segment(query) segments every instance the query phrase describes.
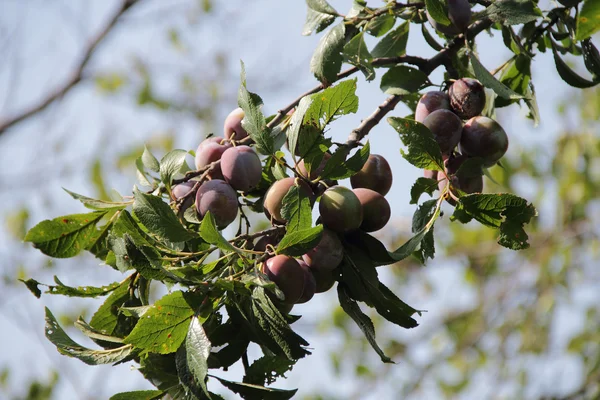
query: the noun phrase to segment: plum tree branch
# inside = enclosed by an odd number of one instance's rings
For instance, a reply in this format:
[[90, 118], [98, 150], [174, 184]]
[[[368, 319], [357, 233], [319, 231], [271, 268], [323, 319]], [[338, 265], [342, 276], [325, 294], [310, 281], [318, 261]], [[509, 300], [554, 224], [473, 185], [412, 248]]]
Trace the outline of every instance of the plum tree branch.
[[0, 121], [0, 135], [4, 133], [10, 128], [19, 123], [37, 114], [45, 109], [55, 101], [63, 97], [79, 83], [83, 80], [83, 74], [84, 70], [101, 43], [109, 34], [117, 24], [121, 16], [132, 6], [140, 0], [123, 0], [121, 5], [104, 27], [92, 38], [84, 52], [79, 63], [72, 73], [69, 79], [38, 102], [18, 114]]

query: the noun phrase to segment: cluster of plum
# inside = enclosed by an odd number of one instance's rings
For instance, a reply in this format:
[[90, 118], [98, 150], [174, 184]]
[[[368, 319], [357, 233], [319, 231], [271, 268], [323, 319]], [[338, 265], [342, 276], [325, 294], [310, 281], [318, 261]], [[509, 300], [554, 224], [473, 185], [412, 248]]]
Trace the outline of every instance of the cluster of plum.
[[[425, 93], [420, 99], [416, 107], [415, 120], [424, 124], [432, 133], [441, 150], [444, 162], [445, 176], [439, 180], [439, 189], [444, 190], [450, 178], [450, 194], [456, 198], [457, 194], [452, 189], [458, 189], [469, 194], [483, 191], [483, 181], [482, 174], [472, 173], [455, 175], [459, 168], [468, 158], [476, 157], [480, 159], [483, 167], [490, 167], [496, 164], [508, 149], [508, 136], [502, 127], [493, 119], [480, 115], [485, 106], [486, 98], [484, 87], [478, 80], [470, 78], [463, 78], [453, 82], [447, 92], [441, 91], [433, 91]], [[432, 171], [424, 170], [424, 177], [438, 180], [438, 171]], [[454, 151], [458, 145], [459, 152]]]
[[[325, 153], [320, 164], [309, 173], [302, 159], [295, 167], [295, 176], [276, 180], [264, 195], [263, 206], [265, 214], [273, 225], [285, 225], [287, 221], [282, 214], [284, 198], [294, 185], [310, 200], [312, 206], [320, 196], [319, 208], [320, 220], [324, 227], [321, 239], [317, 246], [298, 259], [284, 255], [276, 255], [266, 260], [262, 265], [262, 271], [284, 292], [285, 300], [279, 305], [287, 307], [310, 300], [315, 294], [329, 290], [335, 282], [335, 269], [341, 264], [344, 254], [343, 235], [359, 229], [368, 232], [376, 231], [384, 227], [390, 219], [391, 209], [385, 197], [392, 185], [392, 172], [388, 163], [381, 155], [371, 154], [361, 170], [351, 177], [352, 190], [333, 181], [319, 179], [332, 154]], [[206, 174], [208, 179], [200, 185], [194, 197], [192, 191], [198, 183], [193, 180], [174, 186], [171, 194], [174, 202], [186, 197], [179, 210], [191, 207], [194, 203], [199, 218], [203, 218], [209, 210], [214, 217], [217, 227], [222, 230], [235, 220], [239, 212], [238, 192], [245, 193], [258, 186], [262, 178], [262, 166], [260, 158], [251, 147], [239, 143], [249, 135], [242, 127], [244, 112], [236, 108], [226, 119], [224, 125], [224, 137], [212, 137], [204, 140], [196, 151], [195, 166], [199, 170], [213, 164]], [[253, 250], [271, 254], [282, 236], [275, 233], [260, 238], [253, 246]]]

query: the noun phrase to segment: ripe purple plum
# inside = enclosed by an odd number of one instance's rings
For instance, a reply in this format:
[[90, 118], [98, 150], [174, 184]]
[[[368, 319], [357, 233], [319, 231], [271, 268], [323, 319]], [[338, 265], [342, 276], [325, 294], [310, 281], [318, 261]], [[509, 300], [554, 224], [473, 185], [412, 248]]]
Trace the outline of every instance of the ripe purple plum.
[[338, 185], [327, 189], [323, 194], [319, 206], [320, 216], [324, 226], [338, 233], [346, 233], [358, 229], [362, 223], [363, 217], [363, 211], [362, 206], [359, 200], [352, 190]]
[[462, 122], [459, 117], [449, 110], [440, 109], [431, 113], [424, 121], [423, 123], [432, 133], [441, 150], [442, 154], [448, 154], [457, 146], [461, 138], [461, 134], [463, 126]]
[[353, 190], [353, 191], [361, 203], [363, 210], [363, 221], [359, 228], [367, 232], [373, 232], [382, 229], [389, 221], [391, 214], [391, 209], [389, 204], [385, 197], [378, 193], [372, 190], [363, 188], [359, 188]]
[[497, 163], [507, 151], [509, 143], [508, 137], [506, 133], [499, 123], [490, 118], [482, 116], [476, 116], [466, 122], [463, 129], [459, 147], [462, 154], [472, 157], [481, 157], [484, 161], [484, 167], [490, 167]]
[[[196, 151], [195, 162], [196, 169], [200, 169], [216, 161], [220, 160], [224, 152], [231, 147], [231, 143], [222, 140], [224, 138], [216, 137], [211, 137], [201, 142]], [[221, 166], [219, 165], [209, 174], [212, 179], [222, 179], [223, 177], [221, 170]]]
[[484, 87], [478, 80], [470, 78], [462, 78], [455, 81], [450, 87], [448, 92], [449, 94], [451, 108], [460, 118], [466, 120], [481, 114], [485, 106], [486, 98]]
[[229, 184], [222, 180], [215, 179], [206, 182], [201, 185], [196, 194], [196, 207], [199, 215], [202, 219], [209, 210], [214, 217], [216, 224], [219, 229], [223, 229], [236, 219], [238, 212], [237, 194]]
[[440, 91], [431, 91], [424, 94], [420, 99], [417, 105], [415, 113], [415, 120], [418, 122], [423, 123], [426, 117], [436, 110], [443, 109], [450, 110], [450, 101], [447, 93]]
[[226, 118], [224, 124], [224, 136], [228, 139], [241, 140], [247, 137], [248, 135], [247, 131], [242, 127], [242, 122], [245, 115], [244, 111], [240, 108], [235, 108]]
[[453, 25], [457, 28], [459, 32], [464, 32], [470, 24], [472, 13], [470, 4], [468, 0], [448, 0], [448, 16]]
[[302, 256], [303, 261], [312, 269], [321, 269], [331, 271], [337, 267], [341, 262], [343, 258], [344, 252], [342, 244], [336, 233], [328, 229], [324, 229], [320, 242], [312, 249]]
[[301, 299], [304, 289], [305, 273], [298, 261], [291, 257], [284, 255], [277, 255], [267, 260], [263, 265], [263, 271], [278, 287], [285, 295], [284, 303], [289, 304], [295, 304]]
[[[171, 197], [173, 201], [177, 201], [181, 198], [188, 194], [194, 186], [196, 182], [192, 181], [189, 181], [173, 186], [171, 190]], [[180, 207], [180, 212], [184, 211], [192, 205], [194, 204], [194, 196], [189, 196], [183, 203]]]
[[367, 188], [375, 191], [385, 196], [389, 191], [392, 185], [393, 179], [392, 171], [388, 162], [383, 156], [375, 154], [371, 154], [362, 169], [350, 178], [352, 188]]
[[260, 159], [254, 150], [248, 146], [236, 146], [228, 149], [224, 152], [221, 158], [221, 168], [222, 174], [226, 182], [230, 184], [235, 190], [247, 191], [255, 187], [260, 183], [262, 176], [262, 167]]
[[279, 242], [280, 240], [280, 236], [278, 235], [272, 234], [274, 235], [266, 235], [262, 237], [254, 244], [253, 248], [255, 251], [259, 251], [263, 252], [267, 250], [267, 246], [270, 245], [275, 247]]
[[[481, 193], [483, 189], [483, 177], [480, 175], [455, 175], [460, 167], [468, 158], [466, 155], [456, 154], [445, 161], [445, 172], [450, 178], [452, 188], [456, 188], [468, 194], [477, 193]], [[449, 181], [445, 178], [439, 181], [438, 186], [439, 190], [443, 191]], [[456, 192], [452, 191], [453, 196], [457, 196]]]
[[300, 299], [295, 303], [299, 304], [308, 302], [314, 295], [316, 291], [316, 280], [307, 264], [301, 260], [297, 260], [303, 271], [304, 275], [304, 280], [303, 291]]
[[310, 271], [315, 279], [316, 285], [315, 293], [324, 293], [332, 288], [336, 280], [333, 272], [320, 269], [315, 269], [311, 268]]
[[[282, 201], [284, 197], [295, 183], [296, 179], [293, 177], [289, 177], [277, 181], [271, 186], [265, 195], [263, 205], [267, 218], [277, 223], [284, 224], [287, 222], [281, 215]], [[312, 201], [313, 193], [309, 186], [303, 181], [297, 180], [299, 187]]]

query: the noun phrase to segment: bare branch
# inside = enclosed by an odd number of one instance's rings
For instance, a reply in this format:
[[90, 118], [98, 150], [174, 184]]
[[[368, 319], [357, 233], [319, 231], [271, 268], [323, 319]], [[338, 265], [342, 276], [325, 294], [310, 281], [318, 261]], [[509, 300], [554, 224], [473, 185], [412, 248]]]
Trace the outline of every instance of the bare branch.
[[46, 97], [36, 104], [16, 115], [0, 121], [0, 135], [6, 132], [7, 129], [33, 116], [42, 111], [55, 101], [63, 97], [79, 83], [83, 77], [83, 71], [101, 43], [117, 24], [120, 18], [131, 6], [135, 4], [138, 0], [123, 0], [122, 5], [110, 19], [104, 28], [91, 40], [82, 57], [76, 69], [72, 72], [71, 77], [60, 87], [49, 93]]

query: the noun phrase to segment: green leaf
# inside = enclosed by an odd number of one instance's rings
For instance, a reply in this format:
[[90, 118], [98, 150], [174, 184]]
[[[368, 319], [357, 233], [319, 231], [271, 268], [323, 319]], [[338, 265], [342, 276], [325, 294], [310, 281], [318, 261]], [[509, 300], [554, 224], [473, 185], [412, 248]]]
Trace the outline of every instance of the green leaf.
[[331, 29], [322, 37], [310, 61], [310, 70], [319, 81], [325, 86], [330, 86], [337, 78], [337, 74], [340, 72], [343, 59], [342, 52], [344, 46], [345, 26], [343, 22]]
[[216, 221], [215, 223], [214, 217], [209, 210], [204, 217], [201, 224], [200, 229], [200, 235], [202, 239], [211, 244], [214, 245], [227, 252], [237, 252], [236, 248], [223, 237], [216, 226]]
[[83, 250], [88, 248], [95, 232], [95, 224], [106, 215], [106, 211], [98, 211], [85, 214], [76, 214], [59, 217], [52, 220], [46, 220], [41, 222], [28, 231], [24, 239], [27, 242], [32, 242], [34, 247], [38, 249], [43, 253], [49, 256], [59, 258], [65, 258], [72, 257], [78, 254]]
[[361, 32], [355, 36], [344, 46], [343, 51], [345, 61], [353, 65], [358, 67], [365, 76], [365, 78], [369, 81], [375, 78], [375, 72], [374, 68], [371, 64], [373, 57], [369, 51], [364, 40], [364, 32]]
[[219, 377], [211, 375], [212, 377], [216, 379], [224, 386], [246, 399], [282, 400], [287, 400], [292, 398], [296, 393], [298, 389], [288, 390], [260, 386], [246, 383], [229, 381]]
[[578, 15], [576, 26], [576, 35], [575, 40], [578, 41], [585, 39], [589, 37], [600, 29], [600, 3], [595, 0], [585, 0], [583, 5]]
[[[201, 322], [197, 316], [193, 316], [184, 344], [177, 352], [177, 368], [180, 381], [197, 396], [201, 396], [203, 391], [209, 399], [211, 397], [206, 386], [206, 382], [208, 371], [208, 358], [211, 352], [211, 343], [205, 332]], [[201, 388], [201, 392], [197, 389]]]
[[295, 110], [291, 118], [290, 125], [286, 132], [287, 138], [288, 146], [293, 157], [295, 157], [298, 144], [299, 135], [305, 115], [307, 111], [311, 105], [313, 101], [312, 97], [308, 96], [304, 96], [301, 100]]
[[560, 76], [565, 82], [571, 86], [578, 88], [587, 88], [592, 87], [600, 83], [600, 80], [596, 82], [587, 80], [579, 75], [569, 67], [566, 63], [558, 54], [558, 51], [553, 41], [552, 46], [554, 58], [557, 70]]
[[176, 174], [180, 173], [183, 166], [184, 166], [186, 155], [188, 154], [185, 150], [178, 149], [168, 152], [161, 160], [160, 163], [160, 174], [162, 182], [170, 189], [172, 179]]
[[537, 211], [533, 205], [526, 200], [512, 194], [471, 194], [460, 198], [451, 219], [466, 223], [474, 219], [487, 226], [500, 229], [500, 235], [498, 243], [505, 247], [515, 250], [524, 249], [529, 247], [528, 236], [523, 228], [524, 224], [529, 223], [532, 217], [537, 216]]
[[515, 92], [499, 81], [483, 66], [472, 51], [469, 54], [469, 58], [476, 78], [486, 87], [491, 89], [499, 96], [505, 99], [523, 99], [525, 96]]
[[158, 260], [158, 255], [154, 248], [142, 247], [138, 247], [129, 235], [125, 234], [122, 238], [111, 238], [112, 249], [117, 258], [123, 258], [125, 265], [135, 269], [145, 278], [149, 280], [156, 280], [174, 282], [179, 282], [183, 279], [164, 269]]
[[322, 174], [322, 178], [325, 179], [339, 180], [349, 178], [357, 172], [360, 171], [369, 158], [370, 152], [370, 145], [368, 140], [356, 153], [346, 160], [348, 153], [347, 147], [338, 147], [326, 164]]
[[163, 398], [166, 393], [160, 390], [142, 390], [140, 391], [136, 391], [124, 392], [116, 394], [111, 396], [109, 400], [157, 400]]
[[512, 25], [525, 24], [529, 22], [534, 21], [543, 16], [542, 12], [532, 0], [499, 0], [494, 2], [479, 14], [480, 18], [488, 17], [493, 21], [502, 23], [506, 25]]
[[186, 338], [187, 334], [193, 315], [203, 299], [198, 294], [186, 293], [180, 291], [176, 291], [163, 297], [155, 303], [153, 307], [140, 319], [131, 333], [125, 338], [124, 342], [133, 345], [137, 348], [141, 349], [145, 353], [149, 352], [163, 354], [168, 354], [176, 351]]
[[414, 120], [394, 117], [389, 117], [388, 122], [400, 135], [401, 140], [408, 148], [408, 152], [401, 151], [403, 157], [413, 165], [419, 168], [435, 171], [444, 171], [444, 166], [440, 149], [432, 134], [426, 126]]
[[591, 41], [591, 39], [586, 39], [581, 42], [584, 61], [585, 65], [588, 70], [592, 75], [594, 81], [600, 81], [600, 54], [598, 50], [595, 46]]
[[70, 191], [64, 188], [63, 189], [75, 199], [80, 201], [87, 208], [94, 210], [119, 210], [123, 209], [132, 204], [132, 201], [124, 202], [114, 202], [90, 198]]
[[96, 341], [101, 341], [105, 342], [123, 344], [123, 339], [119, 337], [107, 335], [101, 332], [90, 325], [80, 316], [74, 324], [80, 331], [88, 337]]
[[404, 55], [406, 53], [406, 49], [409, 33], [410, 24], [406, 21], [397, 28], [389, 33], [382, 39], [377, 44], [373, 49], [371, 53], [373, 57], [381, 58], [382, 57], [392, 57]]
[[447, 10], [446, 3], [442, 0], [425, 0], [425, 3], [427, 11], [434, 20], [439, 23], [443, 25], [447, 26], [451, 25], [451, 21], [449, 19], [447, 15]]
[[307, 6], [311, 9], [318, 12], [337, 16], [339, 15], [337, 11], [325, 0], [306, 0]]
[[245, 114], [242, 125], [256, 145], [257, 150], [262, 153], [267, 155], [271, 155], [275, 153], [274, 139], [271, 135], [271, 131], [266, 125], [265, 118], [261, 110], [263, 102], [261, 98], [256, 94], [248, 91], [246, 85], [246, 76], [244, 64], [245, 63], [241, 62], [241, 75], [240, 73], [241, 82], [238, 93], [238, 105], [241, 107]]
[[286, 233], [280, 242], [276, 250], [276, 254], [282, 254], [294, 257], [298, 257], [304, 254], [309, 250], [315, 247], [321, 239], [323, 228], [322, 224], [315, 227]]
[[358, 110], [359, 100], [355, 93], [357, 86], [357, 79], [352, 79], [340, 82], [334, 86], [326, 89], [319, 93], [313, 94], [311, 97], [312, 101], [309, 106], [304, 116], [304, 123], [311, 123], [316, 126], [324, 127], [340, 116], [354, 113]]
[[431, 34], [426, 27], [426, 23], [421, 25], [421, 30], [424, 38], [427, 43], [435, 50], [439, 52], [443, 49], [443, 46], [439, 44]]
[[302, 35], [309, 35], [315, 32], [320, 32], [329, 26], [335, 19], [340, 14], [324, 0], [306, 0], [308, 8], [306, 20], [302, 31]]
[[[523, 54], [517, 56], [504, 67], [500, 76], [500, 82], [516, 93], [525, 97], [527, 97], [529, 90], [529, 84], [531, 80], [531, 58]], [[511, 104], [517, 101], [517, 99], [509, 99], [501, 97], [497, 97], [494, 103], [496, 107], [503, 107]]]
[[391, 67], [382, 77], [380, 87], [384, 93], [394, 95], [407, 95], [416, 92], [425, 86], [430, 85], [429, 79], [425, 73], [417, 69], [402, 65]]
[[134, 348], [130, 345], [126, 345], [118, 348], [107, 350], [94, 350], [86, 348], [73, 341], [64, 331], [60, 326], [53, 315], [48, 308], [45, 308], [46, 319], [45, 332], [46, 338], [53, 343], [61, 354], [76, 358], [89, 365], [112, 364], [122, 361], [131, 356]]
[[252, 384], [273, 384], [277, 378], [286, 378], [285, 373], [291, 371], [295, 363], [287, 358], [279, 356], [264, 356], [254, 361], [246, 370], [246, 373], [244, 377], [244, 382]]
[[127, 279], [107, 297], [103, 304], [97, 310], [92, 317], [89, 324], [95, 329], [107, 335], [113, 335], [117, 326], [119, 317], [119, 309], [129, 300], [131, 296], [129, 291], [130, 279]]
[[384, 13], [386, 14], [381, 14], [370, 20], [366, 25], [365, 29], [371, 36], [379, 37], [385, 34], [392, 29], [396, 21], [394, 15], [389, 13]]
[[413, 185], [411, 189], [411, 199], [410, 204], [418, 204], [419, 197], [424, 193], [428, 193], [430, 196], [433, 195], [433, 192], [438, 189], [438, 181], [434, 179], [425, 178], [420, 176]]
[[120, 282], [115, 282], [111, 284], [100, 287], [87, 286], [77, 287], [72, 287], [64, 285], [58, 278], [59, 277], [54, 276], [54, 280], [57, 285], [56, 286], [50, 285], [45, 285], [49, 289], [45, 292], [49, 294], [59, 295], [63, 295], [71, 297], [93, 297], [103, 296], [115, 290], [120, 286]]
[[304, 190], [300, 190], [299, 186], [293, 185], [285, 195], [282, 201], [281, 215], [287, 222], [287, 232], [291, 233], [292, 232], [301, 231], [310, 228], [312, 224], [311, 200], [307, 195]]
[[436, 220], [439, 216], [442, 199], [433, 199], [425, 202], [418, 208], [413, 216], [413, 230], [414, 236], [396, 250], [390, 253], [391, 257], [398, 261], [405, 259], [409, 256], [416, 250], [430, 230], [432, 229]]
[[174, 242], [179, 242], [189, 240], [197, 236], [195, 234], [185, 229], [171, 208], [159, 197], [143, 193], [134, 187], [134, 195], [133, 212], [143, 225], [147, 228], [149, 232], [154, 234], [161, 238]]
[[337, 287], [339, 301], [342, 308], [354, 321], [359, 327], [364, 334], [369, 343], [384, 363], [394, 363], [383, 351], [376, 342], [375, 335], [375, 328], [370, 318], [362, 312], [358, 304], [350, 297], [344, 284], [340, 283]]
[[154, 155], [151, 152], [147, 147], [148, 146], [144, 146], [144, 150], [141, 157], [142, 165], [152, 171], [157, 173], [160, 172], [161, 165]]
[[33, 279], [23, 280], [24, 279], [20, 279], [18, 280], [25, 284], [28, 289], [33, 293], [36, 298], [40, 298], [42, 293], [41, 292], [38, 286], [38, 285], [42, 285], [41, 283]]

